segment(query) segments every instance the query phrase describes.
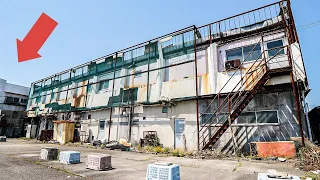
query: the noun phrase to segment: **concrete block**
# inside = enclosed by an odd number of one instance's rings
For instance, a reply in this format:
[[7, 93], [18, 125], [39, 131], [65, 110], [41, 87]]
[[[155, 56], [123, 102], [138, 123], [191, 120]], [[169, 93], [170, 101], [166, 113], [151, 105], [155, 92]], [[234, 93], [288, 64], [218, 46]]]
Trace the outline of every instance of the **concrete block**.
[[58, 154], [58, 148], [50, 147], [45, 147], [41, 149], [40, 158], [40, 159], [47, 160], [57, 160]]
[[59, 161], [60, 163], [69, 164], [75, 164], [80, 163], [80, 152], [74, 151], [61, 151], [59, 157]]
[[111, 170], [112, 168], [111, 161], [111, 157], [110, 155], [102, 154], [91, 154], [87, 156], [86, 167], [87, 169], [100, 170]]

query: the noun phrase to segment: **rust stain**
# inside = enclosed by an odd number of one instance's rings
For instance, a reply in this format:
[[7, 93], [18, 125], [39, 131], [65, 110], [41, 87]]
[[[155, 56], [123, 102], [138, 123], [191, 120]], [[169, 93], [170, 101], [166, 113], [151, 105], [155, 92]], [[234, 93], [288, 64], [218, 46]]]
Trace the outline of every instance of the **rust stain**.
[[243, 77], [243, 82], [245, 82], [246, 91], [247, 90], [251, 90], [255, 84], [259, 79], [259, 75], [261, 77], [266, 71], [266, 67], [264, 66], [260, 68], [259, 69], [258, 65], [256, 65], [251, 68], [252, 69], [248, 68], [245, 68], [245, 74], [249, 73], [249, 69], [252, 73], [247, 75]]

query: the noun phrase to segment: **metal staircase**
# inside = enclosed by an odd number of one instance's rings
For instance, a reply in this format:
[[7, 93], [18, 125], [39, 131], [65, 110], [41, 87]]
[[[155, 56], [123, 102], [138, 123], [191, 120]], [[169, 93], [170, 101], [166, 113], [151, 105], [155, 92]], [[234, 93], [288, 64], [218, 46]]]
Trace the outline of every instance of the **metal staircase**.
[[[278, 52], [272, 57], [266, 57], [267, 51], [263, 50], [258, 59], [255, 60], [250, 67], [245, 69], [241, 66], [236, 70], [230, 78], [220, 90], [218, 94], [213, 98], [206, 109], [201, 113], [199, 117], [199, 121], [203, 118], [205, 114], [210, 114], [210, 117], [205, 120], [202, 124], [199, 129], [199, 149], [206, 149], [214, 145], [219, 139], [227, 130], [242, 112], [254, 97], [258, 93], [264, 88], [264, 86], [271, 77], [288, 74], [292, 71], [291, 65], [287, 66], [282, 65], [276, 61], [280, 65], [275, 68], [270, 69], [269, 64], [275, 60], [278, 56], [279, 52], [287, 48], [287, 46], [285, 46], [277, 49]], [[240, 80], [236, 85], [232, 86], [233, 82], [231, 80], [237, 75], [235, 74], [239, 72], [246, 71], [242, 76]], [[223, 93], [227, 85], [234, 88], [228, 93]], [[217, 108], [212, 108], [216, 104]], [[245, 59], [252, 53], [250, 52], [248, 56]], [[219, 99], [222, 97], [222, 100]]]

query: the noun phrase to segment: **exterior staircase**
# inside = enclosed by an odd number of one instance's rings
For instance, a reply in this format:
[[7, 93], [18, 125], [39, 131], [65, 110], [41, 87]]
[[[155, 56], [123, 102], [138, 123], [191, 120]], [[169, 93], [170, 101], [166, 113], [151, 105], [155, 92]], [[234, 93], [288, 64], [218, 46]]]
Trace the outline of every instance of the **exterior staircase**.
[[[221, 93], [226, 86], [226, 84], [231, 83], [232, 75], [230, 78], [220, 91], [211, 101], [205, 111], [201, 113], [199, 117], [199, 122], [203, 118], [204, 114], [210, 114], [210, 117], [205, 120], [202, 124], [199, 129], [199, 149], [207, 149], [213, 146], [226, 131], [242, 112], [250, 102], [255, 96], [257, 94], [263, 90], [264, 86], [268, 81], [272, 77], [289, 74], [292, 70], [292, 66], [281, 67], [274, 69], [269, 69], [268, 62], [276, 57], [276, 54], [274, 57], [264, 58], [257, 59], [246, 71], [240, 80], [229, 93]], [[210, 107], [217, 102], [217, 108]], [[218, 98], [223, 97], [221, 101]], [[239, 67], [240, 72], [242, 67]], [[262, 53], [261, 56], [265, 54], [266, 53]]]

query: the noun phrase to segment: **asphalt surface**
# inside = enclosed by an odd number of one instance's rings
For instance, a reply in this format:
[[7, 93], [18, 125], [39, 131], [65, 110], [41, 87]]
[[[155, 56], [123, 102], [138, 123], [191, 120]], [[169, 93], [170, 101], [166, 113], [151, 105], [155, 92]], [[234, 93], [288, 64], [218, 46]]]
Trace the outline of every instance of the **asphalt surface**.
[[[287, 174], [292, 175], [302, 176], [304, 172], [295, 168], [292, 163], [286, 162], [247, 161], [239, 160], [214, 159], [210, 160], [202, 159], [193, 159], [133, 152], [124, 152], [112, 150], [87, 148], [83, 147], [72, 147], [63, 145], [51, 144], [45, 144], [38, 142], [13, 139], [7, 139], [9, 142], [0, 143], [0, 180], [17, 180], [21, 179], [32, 180], [52, 179], [57, 180], [79, 179], [106, 180], [145, 180], [147, 168], [148, 164], [158, 161], [165, 161], [180, 165], [180, 170], [181, 180], [206, 180], [210, 179], [215, 180], [256, 180], [259, 172], [266, 172], [271, 169]], [[46, 161], [39, 158], [41, 147], [58, 147], [62, 151], [68, 150], [79, 151], [81, 163], [68, 165], [62, 164], [57, 161]], [[87, 156], [95, 153], [100, 153], [107, 154], [112, 156], [112, 170], [104, 171], [96, 171], [84, 168]]]
[[81, 179], [80, 177], [61, 171], [37, 164], [32, 162], [28, 162], [28, 161], [21, 158], [13, 157], [11, 157], [7, 155], [0, 154], [0, 180], [46, 180], [50, 179], [59, 180], [71, 179], [69, 180]]

